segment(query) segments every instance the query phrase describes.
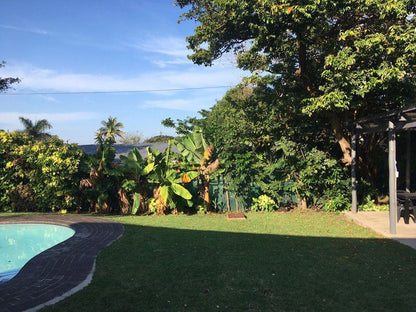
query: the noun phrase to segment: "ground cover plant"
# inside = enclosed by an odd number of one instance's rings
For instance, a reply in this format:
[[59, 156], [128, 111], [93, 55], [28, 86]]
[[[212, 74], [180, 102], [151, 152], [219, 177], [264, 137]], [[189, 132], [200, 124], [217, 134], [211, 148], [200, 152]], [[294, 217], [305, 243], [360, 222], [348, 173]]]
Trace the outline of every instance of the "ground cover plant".
[[289, 213], [249, 213], [246, 221], [229, 222], [224, 215], [164, 216], [115, 216], [110, 218], [124, 224], [125, 230], [123, 237], [101, 252], [97, 260], [97, 267], [91, 284], [86, 288], [52, 307], [47, 307], [42, 311], [393, 311], [410, 311], [414, 309], [412, 288], [416, 282], [414, 271], [416, 252], [410, 248], [390, 240], [380, 238], [372, 232], [345, 220], [342, 216], [329, 213], [297, 210]]

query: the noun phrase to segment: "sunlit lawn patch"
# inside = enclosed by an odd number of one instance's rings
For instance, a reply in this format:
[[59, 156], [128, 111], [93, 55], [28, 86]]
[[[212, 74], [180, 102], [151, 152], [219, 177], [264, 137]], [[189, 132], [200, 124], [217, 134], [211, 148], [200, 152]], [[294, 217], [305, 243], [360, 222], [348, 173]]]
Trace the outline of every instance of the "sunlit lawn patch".
[[340, 215], [315, 212], [295, 212], [289, 213], [250, 213], [246, 221], [227, 221], [224, 215], [210, 216], [112, 217], [125, 226], [124, 236], [101, 253], [97, 261], [97, 268], [90, 286], [47, 310], [72, 311], [325, 311], [411, 311], [414, 307], [412, 290], [416, 284], [414, 269], [416, 261], [416, 251], [390, 240], [380, 238], [375, 234], [346, 220]]

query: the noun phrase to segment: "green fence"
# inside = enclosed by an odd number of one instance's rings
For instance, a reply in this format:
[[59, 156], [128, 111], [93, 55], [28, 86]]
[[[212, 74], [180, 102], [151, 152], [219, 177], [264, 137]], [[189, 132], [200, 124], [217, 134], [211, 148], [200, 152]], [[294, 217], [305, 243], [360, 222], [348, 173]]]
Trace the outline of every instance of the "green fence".
[[[210, 180], [209, 189], [211, 201], [212, 205], [215, 210], [223, 211], [224, 212], [228, 211], [227, 200], [227, 186], [222, 176]], [[249, 210], [252, 203], [252, 199], [257, 197], [262, 194], [262, 193], [258, 187], [253, 186], [248, 188], [249, 189], [248, 194], [241, 195], [240, 193], [237, 197], [237, 194], [231, 190], [228, 191], [229, 197], [229, 203], [231, 211], [237, 211], [237, 202], [239, 211], [245, 210]], [[282, 194], [279, 203], [284, 206], [291, 206], [297, 203], [298, 200], [295, 194], [289, 193], [287, 192]], [[198, 185], [199, 181], [193, 181], [190, 187], [191, 193], [196, 194], [198, 193]]]
[[[227, 198], [227, 185], [222, 177], [218, 177], [210, 180], [209, 185], [209, 190], [212, 207], [216, 210], [223, 211], [223, 212], [228, 211]], [[249, 209], [251, 204], [251, 197], [255, 197], [255, 195], [247, 194], [247, 196], [237, 196], [235, 192], [228, 190], [230, 211], [237, 211], [237, 203], [239, 212], [240, 211]], [[197, 194], [199, 187], [199, 181], [193, 181], [189, 187], [190, 193]], [[254, 187], [252, 193], [255, 194], [255, 189]]]

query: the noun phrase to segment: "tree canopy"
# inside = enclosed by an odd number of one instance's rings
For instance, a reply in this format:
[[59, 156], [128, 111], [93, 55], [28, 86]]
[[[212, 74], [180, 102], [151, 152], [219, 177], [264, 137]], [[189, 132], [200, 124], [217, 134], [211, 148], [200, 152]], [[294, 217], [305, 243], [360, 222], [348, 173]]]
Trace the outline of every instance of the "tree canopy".
[[129, 145], [137, 145], [141, 143], [143, 138], [143, 136], [140, 132], [136, 131], [137, 132], [132, 132], [124, 133], [124, 135], [118, 139], [117, 143]]
[[111, 145], [115, 143], [117, 137], [121, 138], [122, 137], [124, 133], [121, 129], [125, 127], [124, 126], [123, 124], [117, 121], [117, 118], [114, 118], [110, 116], [107, 121], [101, 121], [102, 126], [98, 131], [96, 135], [96, 140], [98, 143], [107, 142]]
[[177, 0], [176, 4], [188, 10], [182, 16], [182, 20], [196, 20], [194, 34], [186, 38], [193, 53], [189, 57], [194, 63], [208, 66], [212, 65], [214, 60], [229, 52], [236, 53], [239, 68], [252, 71], [252, 76], [244, 83], [273, 92], [275, 105], [283, 115], [292, 120], [310, 120], [309, 124], [313, 124], [318, 120], [326, 120], [315, 125], [318, 133], [332, 131], [343, 153], [343, 162], [349, 164], [351, 160], [348, 133], [348, 123], [361, 116], [406, 106], [415, 97], [416, 42], [415, 3], [409, 0], [307, 0], [303, 1], [277, 0]]

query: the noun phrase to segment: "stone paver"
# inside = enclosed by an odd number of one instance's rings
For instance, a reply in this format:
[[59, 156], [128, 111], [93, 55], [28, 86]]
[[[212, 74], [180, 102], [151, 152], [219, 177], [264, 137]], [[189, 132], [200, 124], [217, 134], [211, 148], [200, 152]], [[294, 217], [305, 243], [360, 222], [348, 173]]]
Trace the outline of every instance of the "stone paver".
[[409, 224], [405, 224], [402, 217], [396, 225], [396, 234], [390, 234], [389, 229], [389, 211], [361, 211], [355, 214], [348, 212], [344, 215], [348, 218], [353, 220], [358, 224], [371, 229], [385, 237], [393, 239], [401, 243], [409, 246], [416, 249], [416, 224], [414, 219], [410, 217]]
[[6, 217], [0, 218], [0, 224], [15, 223], [43, 223], [67, 226], [75, 230], [75, 234], [69, 239], [49, 249], [30, 260], [13, 279], [0, 285], [0, 311], [4, 312], [27, 311], [34, 311], [46, 305], [55, 303], [88, 285], [92, 278], [96, 257], [101, 249], [109, 245], [123, 234], [124, 229], [121, 224], [102, 218], [78, 215], [26, 215], [28, 216]]

